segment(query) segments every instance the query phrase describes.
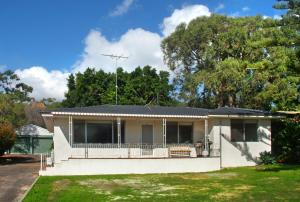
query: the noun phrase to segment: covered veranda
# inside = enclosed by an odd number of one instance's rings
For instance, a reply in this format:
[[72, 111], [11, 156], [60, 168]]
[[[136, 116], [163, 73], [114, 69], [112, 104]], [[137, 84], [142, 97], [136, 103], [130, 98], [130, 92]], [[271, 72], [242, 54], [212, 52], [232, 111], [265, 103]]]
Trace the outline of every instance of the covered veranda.
[[71, 150], [71, 154], [70, 158], [185, 158], [208, 157], [210, 153], [209, 144], [208, 120], [207, 117], [199, 117], [180, 116], [176, 117], [135, 115], [109, 116], [106, 114], [103, 116], [95, 116], [80, 114], [71, 114], [67, 116], [68, 120], [68, 140]]

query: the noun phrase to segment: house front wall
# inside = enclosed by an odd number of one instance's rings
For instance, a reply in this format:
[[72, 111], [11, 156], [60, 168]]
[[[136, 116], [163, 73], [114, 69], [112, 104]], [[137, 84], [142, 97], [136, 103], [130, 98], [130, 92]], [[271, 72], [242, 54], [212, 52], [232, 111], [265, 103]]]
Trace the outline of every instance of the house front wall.
[[[125, 143], [135, 144], [138, 143], [142, 143], [141, 135], [142, 133], [142, 126], [145, 125], [152, 125], [153, 127], [153, 143], [156, 144], [161, 144], [163, 143], [162, 124], [162, 120], [154, 119], [128, 119], [126, 120], [125, 121]], [[193, 143], [199, 142], [200, 141], [204, 139], [204, 120], [197, 120], [167, 119], [167, 121], [176, 121], [180, 124], [181, 123], [191, 123], [193, 126]]]
[[68, 117], [57, 117], [59, 118], [54, 118], [53, 122], [54, 126], [54, 134], [53, 138], [54, 146], [54, 161], [55, 163], [59, 163], [64, 160], [68, 160], [68, 159], [71, 155], [71, 147], [69, 143], [69, 121]]
[[[257, 119], [258, 125], [258, 142], [231, 142], [231, 119], [227, 118], [210, 118], [208, 121], [208, 134], [209, 140], [213, 143], [210, 145], [211, 151], [211, 156], [217, 156], [221, 155], [221, 167], [227, 167], [242, 166], [255, 165], [260, 152], [271, 150], [271, 123], [270, 119]], [[162, 134], [162, 119], [150, 119], [142, 118], [144, 119], [132, 118], [122, 118], [125, 122], [125, 143], [136, 144], [141, 143], [142, 124], [148, 124], [153, 125], [153, 144], [162, 144], [163, 135]], [[69, 143], [69, 117], [65, 116], [65, 117], [53, 117], [54, 131], [53, 139], [54, 143], [54, 149], [55, 163], [59, 163], [72, 157], [72, 149]], [[167, 119], [167, 121], [176, 121], [180, 123], [188, 122], [193, 124], [193, 144], [204, 140], [205, 128], [205, 123], [204, 119]], [[73, 120], [79, 119], [90, 120], [116, 120], [116, 118], [109, 118], [81, 117], [75, 117], [74, 115]]]
[[[69, 121], [70, 121], [68, 116], [59, 116], [53, 118], [54, 132], [53, 140], [54, 144], [54, 149], [55, 163], [59, 163], [63, 161], [67, 160], [72, 157], [72, 153], [80, 154], [80, 156], [84, 157], [84, 152], [82, 152], [82, 149], [72, 148], [69, 143], [70, 136], [68, 135], [70, 134]], [[142, 140], [142, 125], [153, 125], [153, 144], [163, 144], [162, 119], [146, 118], [123, 118], [120, 120], [124, 121], [125, 127], [124, 126], [125, 134], [125, 143], [130, 144], [140, 144]], [[193, 140], [193, 144], [204, 140], [204, 119], [167, 119], [167, 121], [175, 121], [179, 123], [191, 123], [193, 126], [193, 135], [192, 133]], [[84, 120], [88, 122], [91, 121], [95, 122], [100, 121], [112, 121], [117, 119], [115, 118], [96, 117], [72, 116], [72, 123], [76, 120]], [[195, 155], [193, 151], [194, 157]]]
[[222, 126], [218, 129], [219, 126], [217, 124], [213, 125], [215, 137], [216, 137], [217, 132], [215, 131], [219, 131], [222, 134], [221, 139], [219, 135], [219, 140], [221, 147], [221, 166], [224, 167], [251, 166], [258, 164], [259, 153], [265, 151], [271, 151], [271, 119], [258, 119], [257, 122], [258, 126], [257, 131], [258, 141], [252, 142], [231, 142], [231, 119], [219, 119], [218, 121]]

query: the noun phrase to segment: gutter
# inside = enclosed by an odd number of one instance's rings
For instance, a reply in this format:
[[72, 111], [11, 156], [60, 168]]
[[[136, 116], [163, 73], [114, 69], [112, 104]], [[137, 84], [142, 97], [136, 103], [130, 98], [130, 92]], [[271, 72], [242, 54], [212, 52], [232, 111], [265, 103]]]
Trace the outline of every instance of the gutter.
[[208, 115], [208, 118], [259, 118], [263, 119], [267, 118], [271, 119], [275, 119], [286, 118], [283, 116], [275, 116], [269, 115], [265, 116], [261, 115]]
[[152, 114], [154, 115], [148, 114], [128, 114], [108, 113], [91, 113], [73, 112], [51, 112], [51, 114], [42, 114], [42, 117], [52, 117], [55, 115], [64, 115], [89, 116], [94, 116], [113, 117], [130, 117], [159, 118], [198, 118], [202, 119], [213, 118], [244, 118], [267, 119], [265, 118], [272, 119], [278, 119], [285, 118], [285, 116], [274, 116], [270, 115], [266, 116], [260, 115], [210, 115], [204, 116], [184, 115], [162, 115]]
[[53, 112], [50, 114], [42, 114], [42, 116], [46, 117], [50, 117], [54, 115], [68, 115], [87, 116], [97, 116], [116, 117], [140, 117], [157, 118], [197, 118], [204, 119], [208, 118], [208, 116], [184, 115], [169, 115], [145, 114], [127, 114], [109, 113], [90, 113], [72, 112]]

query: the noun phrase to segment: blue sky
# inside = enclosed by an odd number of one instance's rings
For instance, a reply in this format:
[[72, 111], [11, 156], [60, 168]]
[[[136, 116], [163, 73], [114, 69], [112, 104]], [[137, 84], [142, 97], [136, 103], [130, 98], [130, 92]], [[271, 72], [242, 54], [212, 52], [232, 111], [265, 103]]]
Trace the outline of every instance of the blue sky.
[[[210, 0], [197, 1], [193, 0], [178, 1], [168, 0], [117, 0], [113, 1], [95, 0], [84, 1], [80, 0], [28, 0], [24, 1], [18, 0], [1, 0], [0, 5], [0, 70], [9, 68], [25, 75], [20, 77], [37, 89], [33, 96], [39, 98], [47, 96], [62, 98], [64, 87], [58, 95], [41, 92], [52, 90], [66, 83], [50, 84], [51, 88], [34, 86], [42, 82], [45, 87], [52, 80], [62, 80], [71, 72], [83, 71], [86, 66], [91, 66], [97, 68], [102, 68], [108, 71], [113, 71], [112, 63], [107, 59], [102, 58], [101, 52], [129, 55], [130, 59], [124, 62], [125, 69], [130, 70], [139, 65], [151, 64], [159, 69], [166, 69], [161, 61], [161, 54], [158, 46], [162, 38], [168, 35], [179, 19], [186, 19], [188, 23], [192, 17], [217, 13], [233, 16], [260, 15], [272, 17], [279, 16], [282, 12], [271, 8], [276, 0], [250, 0], [246, 1], [236, 0], [228, 0], [224, 1]], [[49, 77], [47, 81], [34, 77], [34, 73]], [[136, 46], [126, 50], [131, 45]], [[99, 55], [96, 54], [99, 49]]]

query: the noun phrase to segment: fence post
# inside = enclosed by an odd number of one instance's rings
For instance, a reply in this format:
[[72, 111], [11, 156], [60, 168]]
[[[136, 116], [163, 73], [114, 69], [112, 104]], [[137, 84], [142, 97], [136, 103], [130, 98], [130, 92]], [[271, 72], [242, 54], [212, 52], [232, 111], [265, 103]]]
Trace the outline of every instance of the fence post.
[[166, 145], [166, 120], [167, 119], [163, 118], [163, 129], [162, 127], [163, 133], [163, 146], [165, 149]]
[[42, 164], [43, 154], [41, 152], [40, 157], [40, 169], [42, 172]]
[[117, 130], [118, 144], [118, 148], [122, 147], [121, 146], [121, 120], [118, 116], [117, 121]]
[[203, 156], [206, 157], [207, 157], [209, 153], [209, 149], [208, 146], [209, 148], [208, 141], [208, 121], [209, 120], [205, 119], [205, 131], [204, 144], [205, 148], [204, 146], [204, 151], [202, 153]]

